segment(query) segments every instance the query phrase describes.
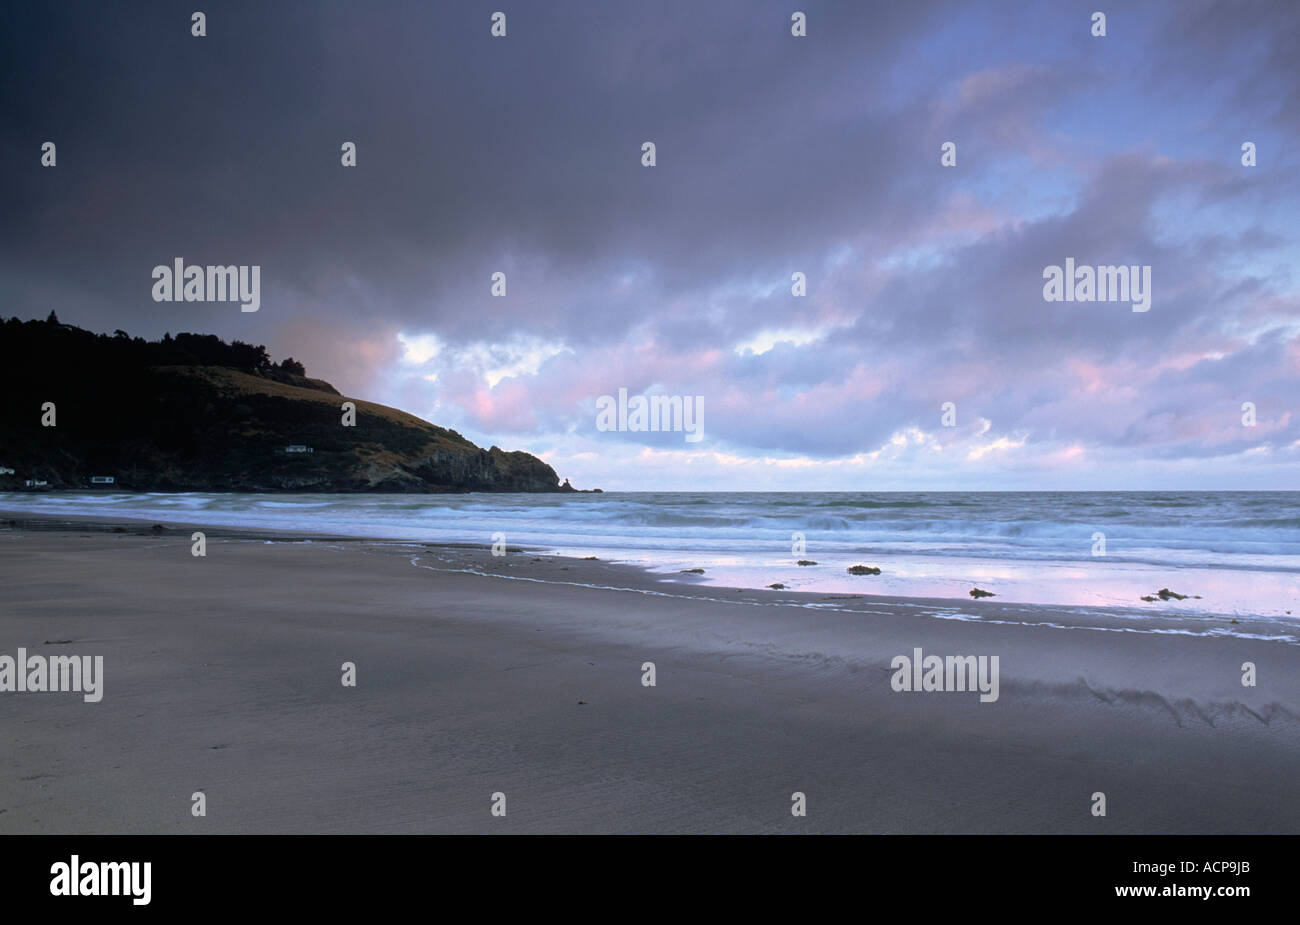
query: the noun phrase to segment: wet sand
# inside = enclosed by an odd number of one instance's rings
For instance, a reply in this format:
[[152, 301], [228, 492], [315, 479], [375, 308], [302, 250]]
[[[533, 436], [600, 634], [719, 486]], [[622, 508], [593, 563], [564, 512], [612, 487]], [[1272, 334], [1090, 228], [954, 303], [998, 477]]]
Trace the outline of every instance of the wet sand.
[[[330, 539], [279, 541], [247, 532], [208, 530], [206, 558], [191, 556], [189, 528], [76, 524], [57, 529], [30, 518], [0, 531], [0, 653], [104, 656], [103, 700], [87, 704], [79, 693], [0, 692], [0, 833], [727, 832], [1300, 833], [1300, 646], [1274, 641], [1077, 628], [1051, 609], [973, 602], [846, 599], [667, 582], [633, 568], [512, 551], [499, 559], [484, 549]], [[970, 692], [896, 692], [890, 660], [917, 648], [930, 655], [998, 655], [1001, 681], [995, 703]], [[1241, 665], [1256, 664], [1258, 687], [1243, 687]], [[356, 664], [356, 687], [341, 684], [343, 662]], [[806, 794], [807, 816], [790, 813], [795, 791]], [[192, 794], [206, 797], [206, 817], [191, 815]], [[1106, 794], [1106, 817], [1091, 814], [1095, 792]], [[642, 685], [646, 661], [655, 663], [656, 686]], [[497, 792], [506, 796], [506, 816], [490, 813]]]

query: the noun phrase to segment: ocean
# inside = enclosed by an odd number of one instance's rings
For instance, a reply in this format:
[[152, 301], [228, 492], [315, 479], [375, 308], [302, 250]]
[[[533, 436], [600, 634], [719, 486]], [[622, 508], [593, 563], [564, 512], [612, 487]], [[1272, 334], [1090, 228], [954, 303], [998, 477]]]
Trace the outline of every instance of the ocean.
[[[497, 533], [511, 546], [638, 565], [675, 579], [683, 569], [703, 568], [702, 583], [734, 588], [761, 588], [777, 582], [794, 591], [965, 599], [974, 587], [992, 592], [998, 602], [1128, 608], [1163, 613], [1266, 617], [1288, 622], [1300, 611], [1300, 492], [1121, 492], [729, 493], [479, 494], [303, 494], [133, 493], [96, 491], [77, 493], [0, 493], [0, 510], [311, 532], [424, 543], [492, 544]], [[880, 575], [854, 576], [846, 570], [857, 564], [879, 567]], [[1186, 595], [1186, 599], [1142, 601], [1163, 589]]]

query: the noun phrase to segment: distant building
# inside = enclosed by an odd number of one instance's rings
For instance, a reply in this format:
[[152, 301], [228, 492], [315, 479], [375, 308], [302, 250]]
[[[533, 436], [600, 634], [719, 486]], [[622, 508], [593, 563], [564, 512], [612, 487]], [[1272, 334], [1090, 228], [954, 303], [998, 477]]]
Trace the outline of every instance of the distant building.
[[314, 452], [314, 448], [305, 445], [295, 444], [286, 446], [284, 451], [287, 453], [310, 453]]
[[93, 476], [90, 480], [92, 484], [115, 484], [115, 477], [111, 476]]
[[38, 487], [47, 486], [48, 482], [45, 480], [27, 479], [25, 483], [27, 487]]
[[0, 466], [0, 475], [11, 475], [15, 474], [15, 469], [11, 468]]

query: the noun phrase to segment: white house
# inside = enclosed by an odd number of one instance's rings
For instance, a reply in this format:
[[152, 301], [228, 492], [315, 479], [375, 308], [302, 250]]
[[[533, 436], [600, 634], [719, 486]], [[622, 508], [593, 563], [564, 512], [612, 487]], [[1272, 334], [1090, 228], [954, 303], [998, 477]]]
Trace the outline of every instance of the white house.
[[0, 466], [0, 475], [11, 475], [15, 474], [15, 469], [11, 468]]
[[36, 487], [47, 486], [48, 482], [44, 480], [27, 479], [25, 483], [27, 487]]

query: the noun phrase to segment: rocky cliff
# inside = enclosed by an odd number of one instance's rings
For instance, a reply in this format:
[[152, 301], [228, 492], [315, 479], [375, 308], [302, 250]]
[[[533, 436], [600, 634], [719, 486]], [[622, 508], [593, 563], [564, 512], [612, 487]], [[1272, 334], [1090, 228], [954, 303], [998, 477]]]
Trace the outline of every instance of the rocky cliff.
[[[307, 377], [303, 366], [292, 359], [273, 365], [263, 348], [240, 343], [226, 344], [213, 336], [185, 334], [150, 342], [118, 332], [112, 337], [61, 324], [52, 316], [47, 322], [10, 320], [0, 324], [0, 468], [0, 489], [24, 489], [28, 480], [45, 481], [49, 489], [91, 487], [93, 478], [113, 478], [113, 488], [164, 491], [248, 491], [541, 492], [572, 491], [546, 463], [526, 453], [480, 448], [456, 433], [395, 409], [342, 395], [327, 382]], [[345, 401], [353, 404], [355, 425], [345, 426]]]

